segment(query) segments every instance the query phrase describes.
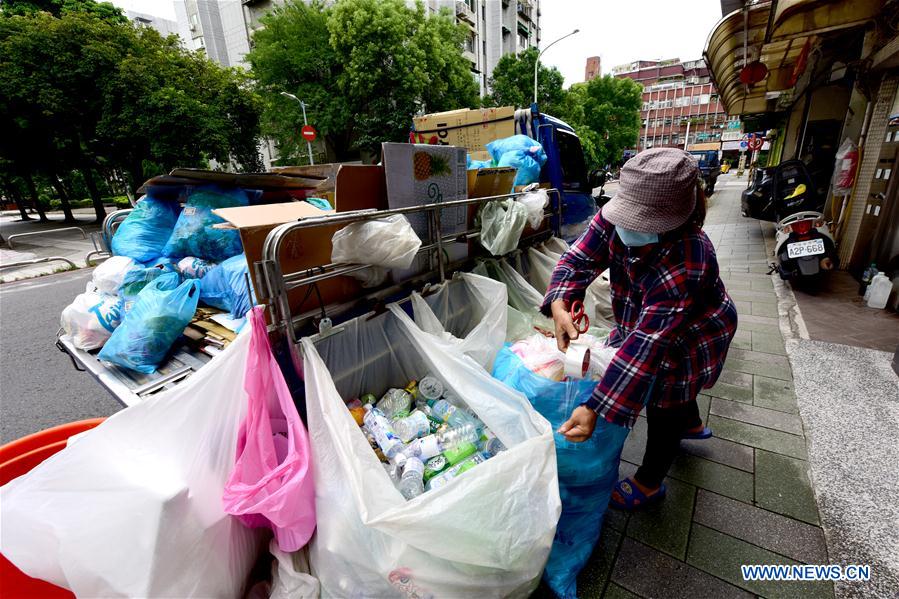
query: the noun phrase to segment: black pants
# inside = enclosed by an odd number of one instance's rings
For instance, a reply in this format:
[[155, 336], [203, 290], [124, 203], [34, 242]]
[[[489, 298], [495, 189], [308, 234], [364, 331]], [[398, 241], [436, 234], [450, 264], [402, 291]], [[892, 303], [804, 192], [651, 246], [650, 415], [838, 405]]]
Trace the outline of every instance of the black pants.
[[648, 427], [646, 448], [642, 463], [635, 476], [638, 483], [651, 488], [656, 488], [661, 484], [678, 453], [681, 437], [685, 431], [701, 424], [697, 402], [693, 400], [684, 404], [669, 408], [647, 407], [647, 421]]

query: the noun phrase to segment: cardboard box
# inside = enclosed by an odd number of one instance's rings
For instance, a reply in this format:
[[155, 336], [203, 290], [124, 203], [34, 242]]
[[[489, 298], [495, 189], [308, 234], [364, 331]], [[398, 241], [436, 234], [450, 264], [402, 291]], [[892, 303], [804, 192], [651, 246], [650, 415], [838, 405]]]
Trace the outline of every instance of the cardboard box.
[[[482, 109], [464, 109], [426, 115], [414, 118], [416, 140], [424, 144], [458, 146], [466, 149], [470, 152], [486, 152], [486, 144], [494, 140], [514, 135], [514, 106]], [[480, 159], [489, 159], [489, 156]]]
[[513, 167], [493, 167], [495, 168], [475, 169], [467, 170], [468, 195], [469, 199], [488, 197], [511, 193], [517, 170]]
[[[384, 143], [382, 148], [387, 187], [388, 204], [390, 209], [467, 199], [466, 152], [464, 148], [418, 144], [398, 143]], [[443, 235], [465, 231], [467, 227], [467, 210], [463, 207], [440, 210], [440, 225]], [[425, 245], [435, 238], [431, 234], [428, 212], [407, 214], [410, 223]], [[418, 257], [409, 270], [393, 270], [395, 281], [401, 281], [430, 269], [426, 252]], [[467, 243], [454, 243], [446, 247], [448, 258], [452, 261], [465, 259], [468, 254]]]
[[[289, 202], [277, 204], [219, 209], [212, 211], [228, 222], [217, 227], [232, 227], [238, 229], [249, 266], [250, 275], [260, 303], [269, 301], [257, 281], [254, 263], [262, 259], [262, 249], [268, 233], [278, 225], [302, 218], [326, 215], [335, 211], [323, 211], [305, 202]], [[334, 191], [334, 204], [339, 212], [372, 208], [381, 210], [387, 208], [386, 187], [383, 168], [378, 166], [352, 165], [326, 165], [333, 171]], [[285, 242], [280, 257], [282, 272], [286, 274], [331, 263], [331, 237], [342, 225], [308, 228], [292, 235]], [[326, 305], [345, 302], [359, 295], [363, 289], [353, 277], [335, 277], [316, 284]], [[291, 291], [289, 296], [292, 313], [296, 315], [318, 306], [318, 297], [314, 293], [307, 296], [308, 285]]]

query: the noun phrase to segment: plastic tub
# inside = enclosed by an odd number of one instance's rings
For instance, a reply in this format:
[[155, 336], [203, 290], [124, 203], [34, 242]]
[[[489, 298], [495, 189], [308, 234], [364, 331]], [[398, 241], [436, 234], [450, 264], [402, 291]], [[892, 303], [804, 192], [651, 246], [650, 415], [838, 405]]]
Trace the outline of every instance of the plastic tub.
[[[65, 448], [69, 438], [99, 425], [105, 418], [99, 418], [69, 423], [32, 434], [0, 447], [0, 486], [26, 473], [49, 457]], [[71, 592], [39, 579], [32, 578], [23, 573], [4, 557], [0, 554], [0, 578], [3, 582], [0, 592], [0, 599], [28, 598], [37, 597], [51, 599], [75, 597]]]

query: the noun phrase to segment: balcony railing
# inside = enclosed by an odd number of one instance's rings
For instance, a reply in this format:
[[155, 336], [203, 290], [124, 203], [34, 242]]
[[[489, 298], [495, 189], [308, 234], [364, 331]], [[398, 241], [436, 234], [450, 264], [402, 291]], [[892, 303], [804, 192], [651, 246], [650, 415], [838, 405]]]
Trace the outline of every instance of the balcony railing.
[[530, 3], [518, 1], [517, 4], [517, 10], [518, 14], [529, 20], [531, 19], [532, 9]]

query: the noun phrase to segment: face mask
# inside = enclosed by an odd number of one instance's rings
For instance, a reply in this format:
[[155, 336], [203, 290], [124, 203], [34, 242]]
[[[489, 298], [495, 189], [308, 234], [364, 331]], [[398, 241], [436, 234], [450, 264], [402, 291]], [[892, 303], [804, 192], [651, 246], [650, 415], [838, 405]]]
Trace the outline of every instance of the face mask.
[[656, 233], [647, 233], [630, 230], [616, 225], [615, 228], [617, 234], [623, 243], [629, 247], [639, 247], [659, 242], [659, 235]]

